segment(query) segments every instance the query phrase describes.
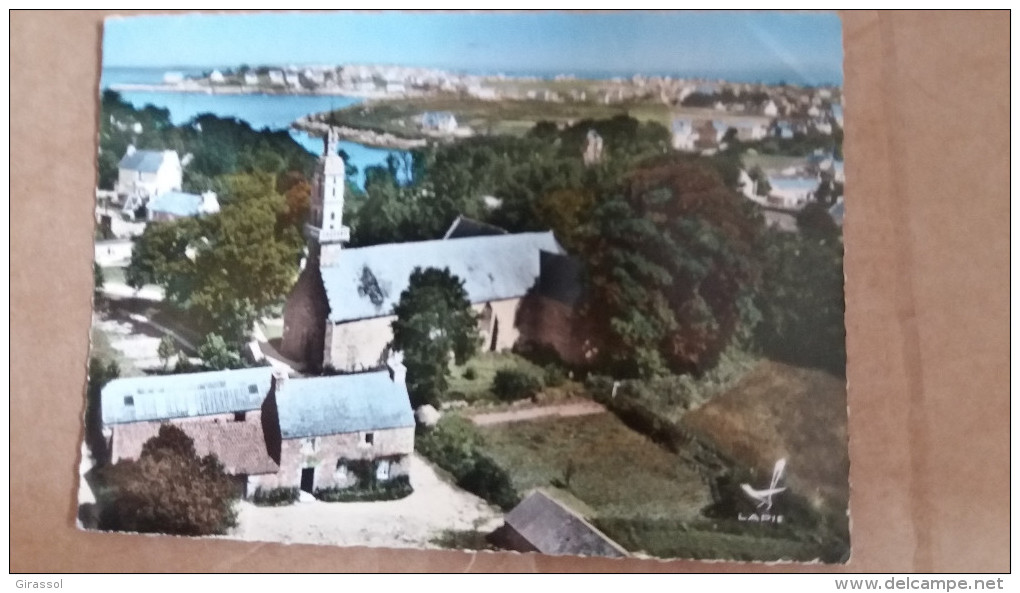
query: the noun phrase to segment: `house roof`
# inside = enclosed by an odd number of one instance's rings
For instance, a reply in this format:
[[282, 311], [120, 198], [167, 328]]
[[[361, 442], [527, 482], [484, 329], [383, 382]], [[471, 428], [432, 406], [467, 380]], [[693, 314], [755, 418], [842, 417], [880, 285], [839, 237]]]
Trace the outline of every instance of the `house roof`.
[[456, 218], [447, 231], [443, 238], [450, 239], [480, 236], [503, 235], [508, 233], [505, 229], [486, 223], [469, 218], [462, 215]]
[[408, 286], [410, 276], [415, 267], [447, 269], [463, 281], [469, 300], [473, 303], [521, 297], [533, 287], [540, 274], [540, 252], [561, 253], [565, 252], [550, 231], [381, 245], [345, 250], [334, 266], [319, 268], [330, 309], [329, 321], [342, 322], [390, 315], [401, 294]]
[[415, 423], [406, 387], [390, 378], [389, 370], [364, 373], [311, 378], [289, 379], [277, 390], [276, 399], [282, 438], [287, 439], [406, 427], [413, 427]]
[[122, 157], [118, 168], [134, 170], [147, 173], [154, 173], [158, 171], [167, 157], [167, 153], [172, 151], [136, 150]]
[[159, 212], [181, 217], [196, 216], [200, 213], [203, 202], [202, 196], [195, 194], [172, 191], [161, 194], [153, 199], [148, 203], [147, 207], [150, 212]]
[[506, 515], [504, 519], [506, 525], [514, 530], [541, 553], [556, 555], [575, 555], [617, 557], [624, 557], [628, 554], [622, 547], [571, 510], [539, 491], [534, 491]]
[[103, 424], [111, 424], [144, 421], [157, 421], [178, 418], [222, 414], [259, 409], [272, 385], [272, 367], [260, 367], [249, 369], [168, 375], [157, 377], [139, 377], [115, 379], [102, 388], [101, 401]]
[[774, 189], [790, 191], [816, 190], [819, 185], [819, 179], [812, 177], [778, 177], [768, 176], [769, 185]]
[[[261, 422], [184, 422], [175, 425], [194, 440], [196, 454], [201, 457], [211, 454], [215, 455], [224, 466], [226, 473], [233, 475], [257, 475], [277, 472], [279, 467], [268, 454]], [[136, 459], [140, 456], [144, 443], [157, 435], [161, 424], [154, 422], [140, 422], [120, 426], [113, 432], [113, 459]]]

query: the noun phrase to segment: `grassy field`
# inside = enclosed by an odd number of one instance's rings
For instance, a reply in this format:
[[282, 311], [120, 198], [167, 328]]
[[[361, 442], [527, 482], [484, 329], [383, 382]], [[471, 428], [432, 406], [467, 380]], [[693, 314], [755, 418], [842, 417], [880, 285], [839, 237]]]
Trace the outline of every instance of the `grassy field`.
[[681, 421], [683, 426], [741, 464], [764, 475], [770, 473], [777, 458], [786, 457], [789, 484], [794, 491], [800, 493], [818, 510], [836, 517], [844, 516], [849, 496], [846, 390], [845, 381], [819, 370], [804, 369], [766, 360], [733, 386], [701, 407], [686, 414]]
[[617, 516], [668, 517], [675, 520], [695, 520], [701, 509], [712, 502], [708, 488], [691, 464], [659, 447], [642, 435], [631, 430], [613, 415], [607, 413], [573, 418], [547, 419], [490, 426], [481, 429], [484, 442], [483, 451], [511, 474], [514, 487], [521, 493], [537, 487], [559, 487], [584, 502], [597, 514]]
[[491, 391], [491, 385], [498, 370], [505, 369], [513, 369], [527, 372], [541, 378], [543, 373], [542, 368], [515, 354], [507, 352], [498, 353], [492, 352], [485, 352], [475, 356], [462, 365], [451, 364], [451, 374], [446, 401], [463, 400], [470, 404], [485, 403], [494, 403], [498, 401]]
[[604, 119], [623, 114], [629, 114], [642, 121], [656, 121], [668, 126], [671, 119], [669, 106], [656, 102], [640, 102], [609, 104], [590, 102], [553, 102], [524, 99], [520, 100], [506, 99], [490, 101], [452, 95], [441, 95], [432, 97], [377, 101], [359, 104], [334, 112], [336, 124], [357, 128], [368, 128], [406, 138], [425, 137], [419, 133], [415, 118], [428, 111], [447, 111], [452, 113], [460, 126], [468, 126], [477, 134], [495, 135], [500, 134], [523, 135], [539, 121], [549, 121], [561, 123], [574, 122], [585, 119]]

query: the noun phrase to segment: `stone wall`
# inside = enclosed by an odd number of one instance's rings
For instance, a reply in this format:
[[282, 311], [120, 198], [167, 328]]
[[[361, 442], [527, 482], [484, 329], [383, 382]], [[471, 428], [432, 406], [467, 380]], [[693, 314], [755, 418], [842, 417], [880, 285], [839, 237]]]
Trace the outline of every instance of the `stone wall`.
[[316, 260], [310, 259], [301, 273], [284, 306], [284, 325], [280, 353], [292, 361], [304, 364], [307, 369], [319, 369], [323, 364], [323, 352], [325, 341], [324, 332], [328, 310], [325, 292]]

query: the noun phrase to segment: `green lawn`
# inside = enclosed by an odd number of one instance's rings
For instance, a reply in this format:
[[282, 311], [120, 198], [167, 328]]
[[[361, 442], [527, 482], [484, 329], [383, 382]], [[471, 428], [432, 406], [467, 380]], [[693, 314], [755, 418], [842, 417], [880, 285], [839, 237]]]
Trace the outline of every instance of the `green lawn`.
[[[463, 400], [471, 404], [484, 402], [489, 403], [498, 402], [490, 389], [497, 371], [503, 369], [515, 369], [535, 373], [540, 379], [542, 375], [542, 368], [515, 354], [507, 352], [500, 353], [486, 352], [477, 355], [469, 360], [463, 365], [450, 364], [451, 374], [446, 401]], [[465, 373], [469, 375], [468, 369], [472, 369], [474, 373], [474, 378], [465, 377]]]
[[693, 465], [661, 448], [642, 435], [631, 430], [611, 413], [570, 418], [554, 418], [481, 427], [484, 443], [481, 449], [510, 473], [515, 488], [522, 493], [537, 487], [558, 486], [581, 500], [598, 515], [619, 516], [666, 517], [676, 520], [695, 520], [701, 509], [711, 503], [710, 492]]

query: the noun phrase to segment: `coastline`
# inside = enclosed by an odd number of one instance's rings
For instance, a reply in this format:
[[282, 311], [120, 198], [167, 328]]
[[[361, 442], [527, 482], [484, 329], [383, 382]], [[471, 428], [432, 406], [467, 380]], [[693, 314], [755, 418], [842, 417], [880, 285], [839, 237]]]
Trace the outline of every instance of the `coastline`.
[[388, 93], [384, 91], [362, 91], [347, 88], [339, 89], [296, 89], [288, 87], [282, 88], [250, 87], [235, 85], [209, 86], [195, 85], [119, 83], [108, 85], [108, 89], [119, 92], [166, 92], [200, 94], [214, 95], [218, 94], [229, 95], [298, 95], [321, 96], [342, 96], [361, 99], [380, 99], [416, 96], [416, 93]]
[[[417, 139], [400, 138], [393, 135], [376, 132], [372, 130], [342, 126], [333, 126], [338, 132], [342, 139], [362, 145], [376, 148], [407, 151], [427, 146], [428, 140], [423, 138]], [[311, 120], [317, 114], [313, 114], [298, 119], [290, 125], [294, 129], [316, 136], [323, 136], [330, 126], [323, 122]]]

